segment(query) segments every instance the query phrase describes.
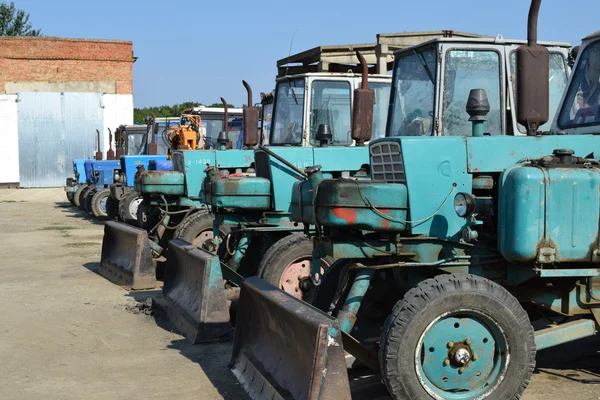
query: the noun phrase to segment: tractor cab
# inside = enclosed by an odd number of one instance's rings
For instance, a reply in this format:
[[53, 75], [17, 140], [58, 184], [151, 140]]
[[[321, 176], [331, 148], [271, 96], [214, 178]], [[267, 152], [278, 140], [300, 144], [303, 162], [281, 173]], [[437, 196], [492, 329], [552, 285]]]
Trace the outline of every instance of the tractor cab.
[[[361, 76], [356, 74], [330, 73], [308, 73], [282, 77], [277, 80], [269, 140], [271, 146], [297, 146], [308, 147], [321, 145], [323, 140], [318, 137], [319, 128], [326, 125], [332, 138], [328, 140], [330, 146], [350, 146], [353, 142], [351, 136], [351, 114], [354, 90], [361, 86]], [[385, 136], [385, 124], [388, 106], [390, 86], [390, 77], [385, 75], [369, 75], [369, 88], [375, 92], [376, 102], [373, 112], [373, 128], [372, 135], [373, 139]]]
[[[387, 136], [471, 136], [471, 123], [466, 108], [470, 90], [476, 88], [486, 90], [490, 110], [487, 117], [484, 135], [526, 135], [526, 128], [517, 122], [515, 114], [515, 69], [516, 49], [526, 41], [505, 39], [499, 34], [496, 38], [440, 38], [396, 52]], [[570, 45], [565, 43], [539, 42], [550, 51], [549, 79], [551, 116], [556, 111], [567, 84], [569, 74], [568, 59]], [[552, 119], [539, 128], [543, 131], [549, 131]]]

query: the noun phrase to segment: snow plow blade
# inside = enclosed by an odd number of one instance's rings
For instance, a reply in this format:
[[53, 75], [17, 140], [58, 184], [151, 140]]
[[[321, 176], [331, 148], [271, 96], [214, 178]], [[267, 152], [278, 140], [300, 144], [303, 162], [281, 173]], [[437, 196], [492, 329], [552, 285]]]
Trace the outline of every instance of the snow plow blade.
[[99, 274], [114, 283], [130, 290], [151, 289], [157, 287], [154, 265], [147, 232], [143, 230], [120, 222], [108, 221], [105, 225]]
[[163, 295], [166, 305], [166, 311], [170, 320], [185, 337], [194, 344], [218, 341], [229, 336], [232, 330], [230, 319], [228, 302], [226, 296], [219, 258], [187, 242], [176, 239], [170, 241], [168, 249], [169, 255], [167, 262], [164, 280]]
[[241, 291], [235, 332], [232, 359], [229, 366], [238, 380], [244, 387], [252, 399], [306, 399], [311, 400], [350, 399], [351, 397], [341, 333], [338, 321], [310, 305], [295, 298], [258, 277], [245, 278]]

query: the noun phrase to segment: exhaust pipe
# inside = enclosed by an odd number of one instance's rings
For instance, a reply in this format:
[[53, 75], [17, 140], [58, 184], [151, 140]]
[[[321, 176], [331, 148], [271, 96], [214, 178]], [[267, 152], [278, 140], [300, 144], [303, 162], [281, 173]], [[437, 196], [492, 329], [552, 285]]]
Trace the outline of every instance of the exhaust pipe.
[[527, 127], [527, 136], [537, 136], [539, 127], [549, 120], [549, 50], [537, 43], [537, 30], [539, 10], [541, 5], [541, 0], [532, 0], [528, 18], [528, 32], [527, 45], [521, 46], [516, 50], [516, 93], [517, 121]]
[[155, 121], [155, 115], [156, 114], [152, 113], [152, 119], [151, 124], [152, 122], [151, 137], [151, 141], [148, 145], [147, 154], [150, 155], [157, 155], [158, 153], [158, 147], [156, 143], [156, 134], [158, 133], [158, 129], [157, 125]]
[[248, 97], [247, 106], [243, 108], [243, 135], [244, 145], [249, 149], [251, 149], [258, 144], [258, 110], [253, 106], [252, 97], [252, 90], [249, 84], [243, 79], [242, 82], [247, 91]]
[[354, 90], [354, 99], [352, 119], [352, 129], [351, 133], [352, 139], [356, 141], [356, 146], [362, 146], [371, 139], [372, 135], [373, 109], [375, 102], [375, 95], [374, 91], [370, 90], [368, 86], [368, 65], [363, 55], [358, 50], [356, 54], [360, 62], [362, 69], [362, 77], [361, 88]]
[[96, 129], [97, 137], [97, 150], [95, 154], [95, 159], [98, 160], [98, 161], [103, 159], [103, 154], [102, 156], [100, 137], [100, 133], [98, 129]]
[[229, 142], [228, 133], [228, 124], [229, 120], [228, 113], [228, 104], [225, 99], [221, 97], [221, 100], [224, 106], [223, 129], [219, 134], [217, 141], [218, 146], [220, 150], [226, 150], [227, 146]]
[[115, 153], [113, 149], [112, 150], [112, 145], [113, 137], [112, 132], [110, 128], [108, 128], [109, 134], [109, 149], [107, 152], [107, 160], [115, 160]]

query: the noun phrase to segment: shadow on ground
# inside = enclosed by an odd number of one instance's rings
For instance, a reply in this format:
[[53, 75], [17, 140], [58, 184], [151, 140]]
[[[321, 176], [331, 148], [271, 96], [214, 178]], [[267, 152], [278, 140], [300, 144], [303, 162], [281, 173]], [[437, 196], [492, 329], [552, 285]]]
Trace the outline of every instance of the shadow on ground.
[[74, 206], [67, 201], [63, 202], [55, 202], [55, 208], [60, 209], [64, 213], [66, 217], [71, 218], [75, 218], [82, 219], [86, 220], [95, 225], [104, 225], [105, 221], [99, 220], [92, 215], [82, 210], [78, 207]]

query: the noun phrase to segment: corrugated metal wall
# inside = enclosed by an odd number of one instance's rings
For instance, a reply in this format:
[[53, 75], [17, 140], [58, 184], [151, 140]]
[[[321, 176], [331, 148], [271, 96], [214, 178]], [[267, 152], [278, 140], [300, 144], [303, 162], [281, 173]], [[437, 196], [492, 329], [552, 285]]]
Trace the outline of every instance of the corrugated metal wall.
[[19, 165], [20, 187], [54, 187], [63, 186], [66, 178], [72, 174], [72, 160], [76, 158], [90, 158], [96, 147], [96, 129], [103, 131], [102, 93], [80, 93], [24, 92], [18, 94]]

